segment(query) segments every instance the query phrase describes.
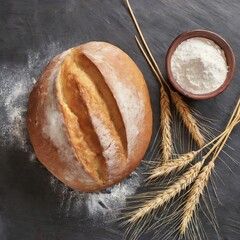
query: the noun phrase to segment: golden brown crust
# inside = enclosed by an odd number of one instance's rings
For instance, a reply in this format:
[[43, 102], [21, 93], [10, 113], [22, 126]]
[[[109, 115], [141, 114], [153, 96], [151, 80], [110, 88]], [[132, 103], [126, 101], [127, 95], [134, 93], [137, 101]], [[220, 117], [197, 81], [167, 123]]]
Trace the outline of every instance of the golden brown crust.
[[74, 189], [91, 192], [108, 187], [120, 181], [132, 172], [140, 162], [148, 146], [152, 130], [152, 113], [148, 91], [143, 76], [133, 61], [120, 49], [108, 43], [98, 42], [91, 42], [67, 51], [55, 57], [46, 68], [30, 94], [28, 113], [28, 129], [30, 138], [38, 158], [50, 172], [67, 185]]

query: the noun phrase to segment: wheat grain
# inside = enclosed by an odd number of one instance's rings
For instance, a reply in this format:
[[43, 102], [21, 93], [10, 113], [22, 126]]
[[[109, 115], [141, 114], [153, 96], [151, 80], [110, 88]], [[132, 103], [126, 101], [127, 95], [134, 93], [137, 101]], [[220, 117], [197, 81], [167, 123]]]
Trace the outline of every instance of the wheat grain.
[[161, 144], [162, 152], [162, 161], [165, 162], [169, 160], [171, 156], [172, 150], [172, 144], [171, 125], [171, 114], [169, 97], [163, 85], [162, 85], [160, 89], [161, 97], [160, 95], [161, 101], [160, 99], [161, 111], [161, 124], [160, 122], [162, 133], [162, 140]]
[[171, 98], [176, 107], [177, 111], [178, 111], [182, 119], [184, 124], [193, 138], [197, 144], [201, 147], [204, 145], [204, 138], [200, 131], [198, 124], [195, 118], [192, 116], [191, 111], [188, 106], [183, 100], [181, 96], [176, 92], [172, 91], [170, 91]]
[[129, 223], [133, 223], [138, 221], [142, 219], [147, 215], [151, 213], [153, 210], [158, 208], [169, 202], [172, 199], [177, 196], [180, 192], [188, 187], [195, 179], [197, 177], [202, 166], [202, 162], [199, 162], [189, 168], [189, 170], [182, 175], [179, 179], [165, 190], [159, 192], [159, 194], [154, 198], [148, 201], [141, 207], [135, 211], [133, 211], [129, 220], [128, 221]]
[[177, 172], [181, 171], [184, 167], [186, 167], [189, 163], [193, 161], [195, 157], [199, 152], [200, 151], [192, 151], [190, 152], [180, 156], [179, 158], [170, 160], [166, 162], [164, 162], [161, 166], [154, 169], [150, 172], [150, 177], [149, 175], [148, 180], [152, 180], [158, 177], [165, 176], [169, 175], [170, 173]]
[[186, 203], [184, 208], [184, 212], [179, 230], [181, 235], [183, 235], [185, 233], [192, 218], [196, 209], [196, 207], [199, 203], [201, 195], [203, 195], [204, 189], [208, 182], [211, 172], [214, 167], [214, 162], [211, 162], [203, 168], [200, 173], [197, 179], [193, 185], [190, 192]]

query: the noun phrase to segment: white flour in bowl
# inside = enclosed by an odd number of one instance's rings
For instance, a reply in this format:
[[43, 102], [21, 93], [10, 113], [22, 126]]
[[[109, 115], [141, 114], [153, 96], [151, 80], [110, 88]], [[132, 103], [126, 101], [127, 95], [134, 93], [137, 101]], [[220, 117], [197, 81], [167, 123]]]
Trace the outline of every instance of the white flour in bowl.
[[[47, 54], [42, 58], [40, 53], [32, 51], [28, 52], [28, 62], [24, 65], [19, 65], [7, 64], [0, 66], [0, 77], [1, 81], [0, 98], [0, 146], [5, 148], [9, 147], [13, 147], [28, 154], [29, 160], [32, 161], [36, 161], [36, 157], [30, 146], [26, 125], [26, 121], [28, 97], [31, 90], [38, 77], [43, 69], [52, 57], [63, 51], [58, 44], [52, 44], [43, 52]], [[135, 171], [129, 178], [111, 188], [97, 193], [82, 193], [75, 191], [71, 191], [68, 187], [61, 183], [54, 177], [52, 176], [49, 182], [53, 189], [59, 199], [59, 208], [62, 213], [67, 216], [74, 215], [80, 216], [83, 210], [86, 212], [89, 218], [94, 220], [105, 219], [111, 219], [115, 218], [117, 213], [116, 210], [125, 206], [126, 197], [134, 193], [139, 185], [141, 178]]]
[[205, 38], [196, 37], [185, 40], [181, 43], [176, 49], [173, 54], [171, 60], [171, 68], [173, 76], [176, 81], [182, 88], [188, 92], [195, 94], [206, 94], [214, 91], [222, 85], [226, 79], [228, 71], [228, 68], [224, 51], [214, 42]]

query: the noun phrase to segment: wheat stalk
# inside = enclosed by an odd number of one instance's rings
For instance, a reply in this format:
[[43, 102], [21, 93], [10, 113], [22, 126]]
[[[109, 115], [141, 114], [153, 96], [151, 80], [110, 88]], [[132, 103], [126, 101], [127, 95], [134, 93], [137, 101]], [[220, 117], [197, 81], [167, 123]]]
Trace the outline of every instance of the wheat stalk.
[[202, 166], [202, 162], [199, 162], [194, 165], [188, 169], [188, 171], [183, 174], [179, 179], [165, 190], [161, 191], [160, 192], [155, 198], [148, 201], [141, 207], [132, 213], [130, 218], [128, 221], [129, 223], [133, 223], [138, 221], [148, 214], [150, 214], [153, 210], [158, 208], [169, 202], [172, 198], [176, 197], [181, 191], [185, 189], [194, 181], [198, 174]]
[[160, 94], [161, 94], [160, 98], [161, 114], [160, 127], [162, 134], [162, 140], [161, 144], [162, 154], [162, 158], [163, 162], [166, 162], [171, 157], [172, 149], [172, 143], [171, 126], [172, 116], [170, 108], [170, 102], [169, 97], [165, 89], [161, 78], [156, 71], [152, 63], [144, 50], [137, 37], [135, 35], [135, 38], [139, 47], [146, 59], [155, 74], [158, 79], [161, 86], [160, 89]]
[[201, 133], [196, 120], [191, 113], [191, 111], [188, 106], [183, 100], [182, 98], [177, 92], [171, 91], [170, 94], [171, 94], [171, 98], [176, 107], [176, 108], [180, 115], [182, 119], [184, 124], [193, 138], [200, 147], [202, 147], [203, 146], [205, 141], [203, 136]]
[[169, 97], [163, 85], [162, 85], [160, 89], [160, 94], [161, 94], [160, 98], [161, 98], [160, 102], [161, 108], [161, 122], [160, 124], [162, 132], [162, 140], [161, 144], [162, 152], [162, 161], [165, 162], [169, 160], [171, 156], [172, 150], [172, 144], [171, 125], [171, 114]]
[[[150, 57], [151, 61], [150, 62], [152, 66], [151, 68], [155, 70], [155, 75], [156, 73], [157, 77], [161, 84], [164, 82], [165, 85], [170, 89], [169, 85], [167, 83], [163, 77], [163, 76], [152, 54], [144, 37], [137, 21], [130, 4], [129, 1], [130, 0], [126, 0], [126, 3], [129, 11], [134, 23], [137, 30], [145, 48], [146, 48], [147, 52]], [[138, 43], [138, 45], [141, 45], [136, 36], [135, 37], [135, 38]], [[144, 48], [141, 47], [139, 48], [142, 48], [141, 50]], [[147, 56], [146, 54], [145, 58]], [[149, 64], [149, 61], [148, 62]]]
[[171, 173], [176, 172], [176, 173], [180, 171], [190, 163], [191, 163], [199, 152], [200, 151], [192, 151], [190, 152], [180, 156], [179, 158], [170, 160], [166, 162], [164, 162], [161, 166], [154, 169], [150, 172], [150, 177], [149, 175], [148, 180], [152, 180], [159, 177], [168, 175]]

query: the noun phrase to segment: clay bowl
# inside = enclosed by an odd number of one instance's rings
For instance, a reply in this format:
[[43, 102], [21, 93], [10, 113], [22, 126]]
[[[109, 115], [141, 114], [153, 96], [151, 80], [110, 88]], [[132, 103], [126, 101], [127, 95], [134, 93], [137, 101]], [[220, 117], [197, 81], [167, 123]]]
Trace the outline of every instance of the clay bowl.
[[[194, 30], [187, 32], [183, 33], [180, 35], [173, 41], [168, 50], [166, 58], [166, 68], [169, 80], [176, 90], [185, 96], [192, 99], [203, 100], [211, 98], [216, 96], [224, 91], [228, 86], [232, 80], [234, 75], [235, 67], [235, 58], [232, 50], [228, 43], [220, 36], [216, 33], [205, 30]], [[217, 89], [214, 91], [210, 93], [204, 94], [195, 94], [188, 92], [179, 85], [174, 78], [171, 69], [171, 58], [175, 50], [179, 44], [188, 39], [195, 37], [201, 37], [209, 39], [215, 42], [225, 53], [227, 64], [229, 68], [225, 82]]]

